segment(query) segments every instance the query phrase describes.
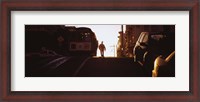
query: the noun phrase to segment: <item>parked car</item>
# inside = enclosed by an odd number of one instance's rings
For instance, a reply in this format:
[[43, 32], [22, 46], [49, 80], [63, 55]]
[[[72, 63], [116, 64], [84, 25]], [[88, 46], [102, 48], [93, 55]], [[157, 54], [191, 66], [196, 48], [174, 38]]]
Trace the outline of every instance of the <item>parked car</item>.
[[139, 37], [133, 50], [134, 59], [135, 63], [137, 61], [145, 62], [147, 55], [148, 54], [155, 55], [157, 57], [158, 55], [162, 55], [163, 53], [167, 53], [166, 54], [174, 50], [175, 50], [175, 33], [169, 32], [142, 32]]
[[175, 51], [173, 52], [168, 56], [165, 58], [164, 58], [161, 56], [157, 57], [154, 63], [154, 69], [152, 71], [152, 77], [175, 77]]
[[143, 66], [147, 76], [151, 76], [152, 72], [151, 72], [153, 69], [154, 61], [159, 55], [163, 55], [161, 56], [165, 57], [171, 53], [171, 52], [175, 51], [175, 33], [173, 32], [142, 32], [139, 37], [133, 50], [134, 60], [136, 62], [138, 62]]

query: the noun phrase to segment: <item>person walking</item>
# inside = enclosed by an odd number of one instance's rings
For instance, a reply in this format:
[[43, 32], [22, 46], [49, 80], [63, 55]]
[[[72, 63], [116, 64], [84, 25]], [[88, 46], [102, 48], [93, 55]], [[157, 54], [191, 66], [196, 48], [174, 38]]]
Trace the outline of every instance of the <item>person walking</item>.
[[104, 57], [104, 52], [106, 49], [105, 45], [103, 44], [103, 40], [99, 46], [99, 50], [100, 50], [101, 57]]

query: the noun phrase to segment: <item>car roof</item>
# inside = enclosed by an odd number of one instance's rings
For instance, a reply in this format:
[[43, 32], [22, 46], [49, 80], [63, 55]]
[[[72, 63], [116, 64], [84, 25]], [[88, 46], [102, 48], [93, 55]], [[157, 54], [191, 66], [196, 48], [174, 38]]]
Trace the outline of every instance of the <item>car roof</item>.
[[171, 34], [176, 34], [173, 32], [141, 32], [141, 34], [145, 34], [144, 33], [152, 35], [157, 35], [164, 34], [162, 35]]
[[151, 32], [148, 34], [154, 35], [158, 35], [162, 34], [163, 35], [173, 34], [173, 32]]

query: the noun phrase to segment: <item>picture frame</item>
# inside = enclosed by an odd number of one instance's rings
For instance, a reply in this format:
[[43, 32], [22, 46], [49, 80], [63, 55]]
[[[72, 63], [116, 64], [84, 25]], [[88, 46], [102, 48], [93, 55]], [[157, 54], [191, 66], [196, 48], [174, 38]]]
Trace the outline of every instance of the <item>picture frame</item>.
[[[169, 101], [175, 102], [179, 101], [184, 102], [196, 102], [200, 101], [200, 95], [199, 80], [200, 76], [199, 71], [199, 26], [199, 0], [170, 0], [166, 1], [162, 0], [115, 0], [117, 1], [109, 0], [94, 0], [96, 1], [89, 0], [85, 0], [84, 3], [80, 0], [44, 0], [35, 0], [37, 1], [29, 0], [5, 0], [1, 2], [1, 24], [0, 28], [1, 34], [1, 38], [0, 42], [1, 48], [1, 53], [0, 57], [1, 57], [0, 85], [0, 89], [1, 101], [10, 101], [12, 102], [19, 101], [70, 101], [74, 102], [81, 101], [114, 101], [118, 102], [131, 101], [142, 101], [146, 102], [153, 101], [157, 101], [159, 102], [164, 101], [168, 102]], [[12, 77], [11, 68], [11, 41], [11, 11], [98, 11], [159, 11], [189, 11], [190, 17], [189, 21], [190, 45], [190, 74], [189, 78], [190, 82], [190, 86], [189, 91], [127, 91], [16, 91], [18, 92], [11, 91], [11, 75]]]

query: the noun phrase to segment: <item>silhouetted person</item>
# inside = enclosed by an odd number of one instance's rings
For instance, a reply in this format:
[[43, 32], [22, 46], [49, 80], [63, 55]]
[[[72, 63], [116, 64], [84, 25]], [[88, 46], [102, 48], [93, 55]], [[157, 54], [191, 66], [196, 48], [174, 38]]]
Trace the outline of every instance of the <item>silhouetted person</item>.
[[104, 56], [104, 52], [106, 49], [105, 45], [103, 44], [103, 40], [99, 46], [100, 53], [103, 58]]

